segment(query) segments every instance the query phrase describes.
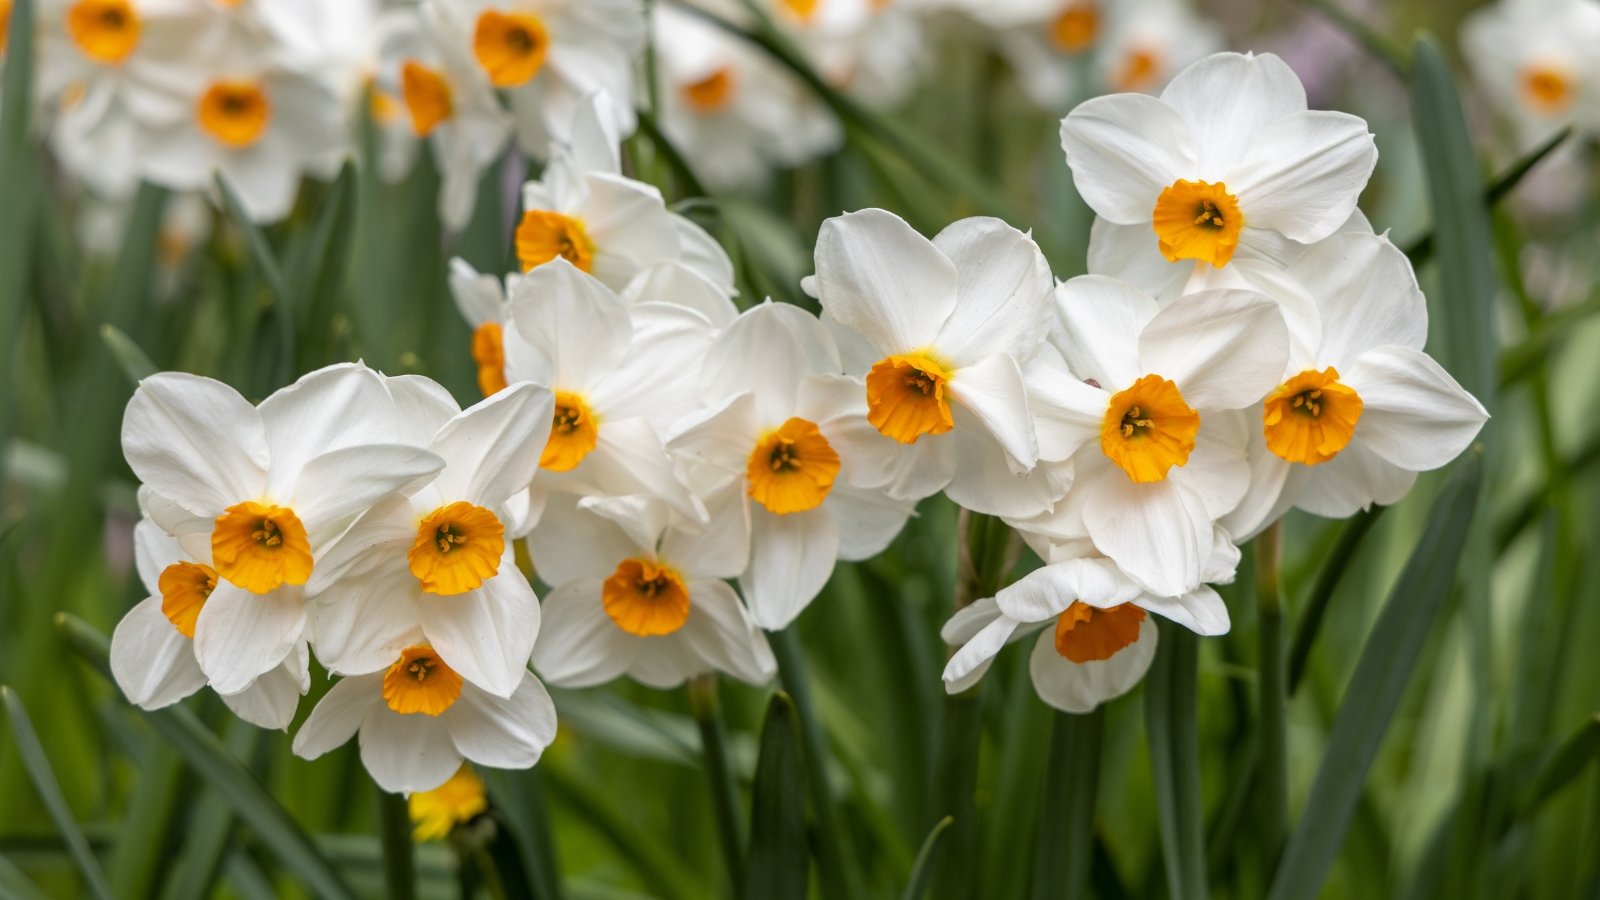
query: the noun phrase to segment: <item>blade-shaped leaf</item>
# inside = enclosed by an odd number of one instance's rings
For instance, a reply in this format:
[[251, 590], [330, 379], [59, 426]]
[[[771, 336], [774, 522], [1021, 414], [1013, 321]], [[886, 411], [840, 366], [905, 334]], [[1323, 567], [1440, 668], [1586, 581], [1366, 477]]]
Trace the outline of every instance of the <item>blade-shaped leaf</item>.
[[1482, 453], [1473, 450], [1457, 469], [1434, 505], [1425, 531], [1406, 564], [1360, 656], [1331, 729], [1322, 762], [1297, 827], [1289, 839], [1268, 900], [1283, 900], [1316, 896], [1345, 836], [1367, 775], [1437, 614], [1450, 593], [1466, 541], [1482, 478]]
[[953, 822], [952, 816], [945, 816], [935, 825], [926, 838], [913, 864], [905, 890], [901, 895], [901, 900], [920, 900], [927, 892], [932, 875], [932, 861], [941, 839]]
[[1206, 859], [1204, 849], [1204, 824], [1199, 771], [1196, 698], [1199, 641], [1192, 631], [1159, 618], [1159, 646], [1145, 683], [1145, 722], [1156, 792], [1163, 858], [1170, 895], [1177, 900], [1196, 900], [1207, 896]]
[[110, 324], [102, 324], [100, 331], [102, 340], [125, 375], [135, 384], [160, 370], [126, 332]]
[[750, 845], [746, 868], [748, 883], [746, 896], [769, 898], [773, 900], [806, 900], [809, 865], [798, 721], [794, 704], [785, 693], [776, 693], [767, 708], [753, 788]]
[[1081, 900], [1087, 888], [1094, 841], [1094, 826], [1105, 713], [1103, 705], [1086, 714], [1054, 713], [1034, 867], [1033, 897], [1038, 900]]
[[289, 287], [282, 267], [263, 231], [250, 217], [226, 179], [218, 174], [216, 186], [235, 225], [244, 236], [248, 252], [273, 296], [273, 317], [278, 324], [278, 356], [274, 387], [287, 383], [293, 372], [296, 348], [296, 331]]

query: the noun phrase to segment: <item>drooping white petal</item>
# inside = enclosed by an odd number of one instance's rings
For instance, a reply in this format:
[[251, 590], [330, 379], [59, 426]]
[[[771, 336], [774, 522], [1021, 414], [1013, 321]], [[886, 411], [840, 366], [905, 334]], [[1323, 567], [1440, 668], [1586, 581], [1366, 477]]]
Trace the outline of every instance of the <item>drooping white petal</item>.
[[679, 633], [684, 644], [698, 657], [714, 668], [750, 684], [764, 684], [776, 674], [776, 663], [765, 637], [750, 619], [736, 594], [725, 582], [707, 579], [691, 579], [688, 584], [691, 597], [691, 612]]
[[163, 612], [161, 595], [154, 595], [138, 603], [126, 614], [113, 631], [110, 648], [110, 666], [117, 684], [132, 703], [145, 709], [157, 709], [173, 704], [192, 694], [206, 684], [206, 678], [195, 657], [192, 641], [179, 632]]
[[540, 610], [534, 591], [515, 564], [513, 549], [508, 541], [499, 572], [476, 589], [457, 596], [420, 595], [416, 603], [422, 632], [447, 665], [484, 691], [499, 696], [508, 696], [522, 683], [540, 625]]
[[[928, 483], [949, 471], [949, 480], [944, 486], [945, 494], [959, 505], [976, 512], [1010, 518], [1028, 518], [1047, 510], [1066, 490], [1071, 481], [1073, 462], [1041, 463], [1025, 474], [1018, 474], [1008, 453], [970, 416], [965, 407], [954, 408], [956, 426], [949, 434], [938, 436], [916, 465], [926, 464]], [[910, 500], [911, 494], [896, 493], [897, 484], [890, 484], [889, 493]], [[901, 473], [910, 481], [921, 473]]]
[[448, 282], [457, 308], [470, 327], [475, 328], [487, 322], [502, 323], [506, 316], [506, 304], [503, 284], [497, 276], [490, 274], [481, 274], [462, 258], [454, 257], [449, 262]]
[[430, 449], [447, 463], [433, 485], [445, 499], [469, 501], [495, 510], [514, 494], [527, 489], [538, 469], [540, 455], [552, 429], [554, 397], [548, 388], [530, 383], [518, 383], [500, 391], [464, 411], [444, 426]]
[[788, 626], [819, 593], [831, 575], [840, 549], [839, 529], [830, 511], [820, 508], [776, 516], [762, 508], [752, 509], [751, 555], [748, 569], [740, 576], [739, 583], [754, 622], [765, 630], [779, 630]]
[[127, 406], [122, 425], [122, 444], [128, 463], [140, 480], [159, 494], [200, 516], [216, 516], [229, 505], [259, 496], [265, 484], [269, 458], [261, 415], [231, 387], [215, 380], [179, 373], [159, 373], [143, 380]]
[[237, 693], [284, 660], [304, 634], [307, 618], [302, 588], [288, 584], [266, 595], [252, 594], [220, 579], [203, 606], [196, 622], [194, 646], [197, 657], [213, 688], [220, 693]]
[[509, 697], [503, 699], [465, 684], [456, 703], [442, 715], [457, 750], [465, 757], [475, 763], [495, 768], [514, 769], [528, 768], [536, 763], [544, 750], [555, 738], [557, 727], [555, 706], [544, 686], [530, 674], [525, 674]]
[[1134, 287], [1107, 277], [1090, 275], [1077, 277], [1058, 285], [1056, 292], [1056, 344], [1073, 374], [1083, 379], [1093, 379], [1106, 391], [1116, 391], [1128, 386], [1146, 372], [1140, 365], [1137, 336], [1158, 311], [1155, 301]]
[[1456, 458], [1478, 434], [1489, 415], [1480, 403], [1456, 382], [1439, 364], [1422, 351], [1403, 347], [1381, 347], [1363, 354], [1340, 379], [1358, 393], [1364, 405], [1352, 440], [1362, 444], [1395, 465], [1413, 471], [1427, 471], [1441, 467]]
[[979, 617], [988, 618], [987, 623], [968, 638], [950, 658], [941, 676], [948, 694], [959, 693], [975, 685], [989, 669], [1000, 650], [1014, 639], [1022, 627], [1020, 623], [998, 612], [991, 604], [980, 608]]
[[1007, 354], [1021, 362], [1027, 360], [1044, 339], [1051, 313], [1051, 292], [1054, 286], [1047, 261], [1032, 238], [1001, 220], [989, 217], [970, 217], [950, 224], [933, 239], [934, 246], [954, 263], [958, 276], [956, 304], [933, 343], [940, 355], [957, 367], [974, 365], [995, 354]]
[[1053, 632], [1048, 630], [1041, 633], [1030, 656], [1030, 672], [1035, 688], [1041, 699], [1054, 708], [1071, 713], [1087, 713], [1103, 703], [1127, 693], [1142, 679], [1155, 655], [1158, 631], [1153, 621], [1148, 617], [1141, 623], [1138, 639], [1108, 659], [1077, 664], [1060, 655], [1055, 646]]
[[251, 686], [236, 694], [219, 696], [235, 715], [259, 727], [270, 730], [286, 730], [292, 721], [303, 693], [302, 687], [296, 674], [287, 662], [259, 677]]
[[318, 703], [296, 734], [292, 744], [293, 752], [304, 759], [314, 759], [344, 744], [357, 733], [370, 707], [381, 702], [381, 689], [383, 674], [344, 678], [335, 683]]
[[1249, 152], [1223, 179], [1237, 198], [1246, 221], [1252, 228], [1266, 228], [1307, 245], [1332, 235], [1350, 216], [1375, 167], [1378, 153], [1364, 119], [1344, 113], [1329, 111], [1304, 111], [1285, 116], [1261, 129], [1251, 142]]
[[1248, 154], [1261, 131], [1275, 121], [1307, 110], [1306, 94], [1298, 77], [1280, 58], [1272, 54], [1254, 55], [1218, 52], [1180, 71], [1162, 92], [1159, 100], [1173, 109], [1195, 134], [1196, 168], [1185, 176], [1214, 182], [1224, 180], [1231, 166]]
[[359, 731], [360, 757], [377, 786], [392, 793], [410, 793], [431, 790], [443, 784], [459, 769], [462, 759], [452, 740], [448, 726], [442, 718], [419, 713], [403, 715], [395, 712], [380, 701], [369, 706]]
[[1126, 577], [1112, 560], [1099, 557], [1085, 557], [1058, 561], [1034, 570], [996, 594], [995, 601], [1000, 612], [1007, 617], [1025, 623], [1048, 621], [1066, 611], [1075, 600], [1096, 608], [1107, 608], [1132, 601], [1142, 593], [1139, 586]]
[[1078, 105], [1061, 123], [1061, 141], [1078, 193], [1099, 216], [1119, 224], [1149, 224], [1159, 193], [1180, 178], [1194, 178], [1199, 150], [1194, 131], [1176, 109], [1158, 99], [1140, 94], [1118, 94], [1093, 98]]
[[1179, 597], [1157, 597], [1147, 594], [1137, 601], [1138, 605], [1202, 636], [1224, 635], [1230, 628], [1230, 617], [1225, 604], [1218, 593], [1208, 586], [1202, 585], [1197, 590]]
[[1134, 483], [1117, 467], [1103, 469], [1083, 485], [1083, 520], [1096, 549], [1115, 560], [1124, 573], [1153, 593], [1164, 596], [1176, 596], [1195, 589], [1200, 583], [1202, 565], [1210, 552], [1213, 538], [1212, 523], [1202, 499], [1173, 478], [1147, 484]]
[[865, 337], [882, 356], [929, 347], [956, 305], [958, 276], [955, 264], [900, 217], [881, 209], [868, 209], [832, 218], [823, 223], [815, 247], [816, 288], [821, 305], [837, 322]]
[[1185, 295], [1164, 306], [1139, 334], [1139, 353], [1142, 370], [1175, 381], [1188, 405], [1199, 410], [1226, 410], [1243, 408], [1261, 400], [1279, 382], [1288, 358], [1288, 334], [1278, 304], [1268, 296], [1253, 291], [1217, 290]]
[[600, 579], [581, 579], [557, 588], [544, 598], [540, 632], [533, 651], [533, 665], [545, 681], [564, 687], [586, 687], [606, 683], [627, 671], [640, 651], [641, 639], [624, 632], [605, 613], [602, 603], [602, 588]]

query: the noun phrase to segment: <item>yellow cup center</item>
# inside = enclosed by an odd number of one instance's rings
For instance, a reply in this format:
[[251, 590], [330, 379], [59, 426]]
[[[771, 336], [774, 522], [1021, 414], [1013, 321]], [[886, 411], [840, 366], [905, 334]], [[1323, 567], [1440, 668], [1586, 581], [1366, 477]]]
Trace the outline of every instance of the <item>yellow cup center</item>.
[[407, 555], [410, 570], [426, 592], [447, 596], [456, 595], [475, 589], [497, 574], [505, 547], [504, 526], [491, 511], [464, 501], [458, 501], [436, 509], [419, 521], [415, 540]]
[[1103, 452], [1135, 482], [1147, 483], [1165, 480], [1171, 467], [1184, 465], [1193, 449], [1201, 418], [1185, 401], [1175, 383], [1158, 375], [1147, 375], [1113, 396], [1102, 424], [1101, 445]]
[[1265, 399], [1263, 422], [1267, 447], [1275, 454], [1291, 462], [1314, 465], [1331, 460], [1348, 445], [1365, 405], [1355, 390], [1339, 382], [1337, 368], [1329, 367], [1323, 371], [1307, 370], [1281, 384]]
[[1055, 633], [1055, 646], [1058, 653], [1070, 661], [1078, 664], [1109, 659], [1118, 652], [1136, 641], [1147, 612], [1132, 603], [1101, 609], [1074, 600], [1070, 607], [1058, 617]]
[[622, 631], [638, 636], [660, 636], [670, 634], [681, 628], [687, 620], [690, 609], [690, 595], [683, 578], [673, 569], [657, 561], [640, 557], [623, 560], [602, 586], [602, 599], [605, 612]]
[[781, 515], [813, 509], [824, 502], [840, 470], [840, 458], [815, 423], [795, 416], [762, 436], [747, 460], [748, 494], [772, 513]]
[[213, 566], [221, 577], [247, 591], [258, 594], [269, 593], [284, 584], [304, 584], [309, 578], [313, 565], [307, 533], [302, 523], [291, 509], [250, 501], [228, 507], [216, 520], [212, 537]]
[[582, 220], [553, 211], [543, 210], [530, 210], [524, 213], [515, 234], [515, 243], [518, 257], [524, 272], [560, 257], [584, 272], [591, 271], [596, 248]]
[[536, 77], [546, 62], [550, 44], [549, 33], [541, 20], [531, 13], [505, 13], [490, 8], [479, 15], [474, 29], [473, 53], [494, 86], [507, 88], [523, 85]]
[[1224, 183], [1194, 182], [1181, 179], [1161, 192], [1153, 211], [1152, 226], [1159, 239], [1160, 251], [1168, 261], [1192, 260], [1207, 262], [1219, 268], [1227, 265], [1237, 248], [1244, 221], [1237, 199], [1227, 191]]
[[941, 434], [953, 429], [953, 419], [947, 393], [951, 372], [928, 352], [890, 356], [876, 363], [866, 377], [868, 419], [881, 433], [902, 443], [911, 444], [926, 434]]
[[428, 645], [414, 645], [403, 650], [399, 659], [386, 671], [382, 685], [382, 696], [389, 708], [397, 713], [437, 716], [449, 709], [461, 695], [463, 678], [452, 669]]

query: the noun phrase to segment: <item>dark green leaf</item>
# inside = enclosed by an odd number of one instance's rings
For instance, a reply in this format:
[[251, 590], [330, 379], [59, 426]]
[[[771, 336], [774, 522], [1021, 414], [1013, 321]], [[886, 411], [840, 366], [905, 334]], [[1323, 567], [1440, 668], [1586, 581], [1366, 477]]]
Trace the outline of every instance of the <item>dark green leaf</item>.
[[1596, 713], [1587, 720], [1561, 744], [1539, 771], [1521, 807], [1530, 812], [1579, 776], [1587, 765], [1600, 756], [1600, 713]]
[[[1571, 126], [1561, 130], [1540, 145], [1514, 161], [1491, 180], [1483, 189], [1483, 199], [1486, 204], [1493, 206], [1510, 194], [1523, 179], [1573, 134]], [[1432, 256], [1434, 238], [1431, 230], [1406, 248], [1405, 252], [1415, 265], [1420, 265]]]
[[537, 900], [560, 900], [561, 894], [556, 866], [549, 815], [538, 768], [521, 771], [485, 769], [477, 770], [484, 781], [503, 831], [508, 831], [520, 861], [520, 867], [528, 877], [530, 894]]
[[933, 828], [927, 836], [914, 862], [904, 891], [901, 895], [901, 900], [920, 900], [927, 892], [933, 869], [932, 863], [941, 838], [954, 821], [951, 816], [944, 816]]
[[1176, 900], [1198, 900], [1208, 896], [1197, 734], [1197, 699], [1198, 641], [1193, 632], [1158, 618], [1160, 644], [1145, 683], [1145, 721], [1155, 785], [1163, 856], [1169, 893]]
[[1377, 506], [1359, 512], [1344, 524], [1337, 543], [1321, 567], [1311, 593], [1300, 616], [1288, 656], [1288, 692], [1292, 695], [1301, 683], [1325, 613], [1343, 575], [1347, 571], [1362, 541], [1387, 507]]
[[1037, 900], [1081, 900], [1087, 888], [1094, 844], [1094, 826], [1105, 713], [1103, 705], [1084, 715], [1054, 712], [1048, 766], [1045, 780], [1034, 864], [1033, 897]]
[[779, 692], [772, 698], [766, 713], [752, 795], [750, 848], [746, 868], [748, 883], [745, 897], [775, 900], [806, 900], [809, 866], [798, 718], [794, 704], [785, 693]]
[[380, 787], [377, 791], [379, 808], [379, 828], [383, 854], [386, 896], [392, 900], [415, 900], [417, 895], [415, 869], [408, 803], [405, 796], [384, 791]]
[[1439, 609], [1450, 593], [1476, 505], [1483, 468], [1481, 451], [1471, 451], [1459, 466], [1434, 505], [1426, 529], [1403, 570], [1361, 654], [1331, 728], [1324, 757], [1297, 827], [1291, 836], [1268, 900], [1286, 900], [1316, 896], [1348, 829], [1363, 784]]

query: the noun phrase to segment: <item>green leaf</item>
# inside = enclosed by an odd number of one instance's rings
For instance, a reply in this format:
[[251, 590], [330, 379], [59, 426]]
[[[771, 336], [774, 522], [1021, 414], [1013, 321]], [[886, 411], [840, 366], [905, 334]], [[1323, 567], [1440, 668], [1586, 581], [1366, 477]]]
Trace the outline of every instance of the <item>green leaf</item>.
[[27, 878], [26, 874], [5, 856], [0, 854], [0, 895], [11, 900], [48, 900], [47, 895]]
[[289, 287], [281, 265], [263, 231], [250, 217], [236, 194], [223, 176], [219, 174], [216, 179], [216, 185], [232, 220], [244, 237], [249, 254], [273, 297], [273, 316], [278, 326], [278, 360], [273, 387], [288, 383], [294, 371], [296, 347], [296, 331]]
[[504, 830], [509, 832], [523, 872], [527, 875], [529, 891], [536, 900], [560, 900], [561, 895], [554, 850], [551, 844], [552, 828], [538, 769], [513, 771], [483, 768], [477, 770], [483, 780], [493, 802], [494, 811]]
[[[156, 711], [139, 711], [147, 723], [185, 762], [233, 805], [239, 816], [313, 893], [328, 900], [353, 900], [353, 893], [305, 833], [252, 775], [239, 764], [220, 740], [185, 707], [175, 706]], [[55, 621], [70, 646], [103, 675], [110, 679], [107, 638], [74, 616], [60, 612]]]
[[[325, 197], [307, 242], [301, 246], [288, 267], [286, 285], [306, 308], [302, 311], [308, 321], [316, 325], [327, 322], [333, 314], [333, 300], [350, 266], [350, 251], [354, 234], [356, 169], [354, 161], [347, 161]], [[302, 361], [302, 365], [316, 365], [324, 361], [321, 356]], [[328, 346], [324, 352], [331, 352], [333, 348]]]
[[1588, 764], [1600, 757], [1600, 713], [1594, 713], [1562, 743], [1539, 770], [1521, 805], [1524, 814], [1530, 813], [1580, 775]]
[[777, 692], [769, 703], [761, 737], [761, 750], [756, 770], [752, 798], [750, 846], [746, 867], [748, 886], [744, 896], [786, 900], [806, 900], [809, 863], [801, 763], [798, 716], [794, 704], [785, 693]]
[[[0, 356], [9, 364], [16, 359], [12, 345], [21, 337], [18, 323], [30, 269], [34, 264], [35, 210], [39, 195], [38, 154], [29, 136], [32, 103], [33, 57], [35, 30], [34, 0], [16, 0], [10, 14], [3, 78], [0, 82], [0, 185], [4, 186], [5, 201], [0, 203], [0, 255]], [[0, 391], [0, 447], [10, 443], [6, 431], [13, 417], [6, 408], [13, 402], [12, 390]]]
[[39, 740], [21, 700], [9, 686], [0, 685], [0, 700], [5, 707], [14, 743], [26, 771], [70, 852], [91, 893], [102, 900], [112, 900], [114, 895], [99, 862], [94, 855], [65, 798], [46, 754]]
[[1202, 803], [1198, 758], [1197, 701], [1198, 640], [1192, 631], [1158, 618], [1160, 644], [1145, 683], [1145, 723], [1154, 777], [1163, 857], [1169, 891], [1174, 900], [1198, 900], [1207, 896], [1207, 882]]
[[100, 335], [107, 348], [123, 373], [135, 385], [143, 379], [157, 373], [159, 369], [127, 334], [115, 326], [108, 323], [101, 326]]
[[928, 890], [933, 870], [932, 864], [941, 839], [953, 822], [953, 817], [946, 816], [937, 822], [925, 839], [912, 866], [906, 887], [901, 896], [901, 900], [921, 900]]
[[[189, 820], [183, 852], [174, 873], [167, 897], [171, 900], [203, 900], [212, 896], [231, 845], [235, 822], [233, 806], [213, 788], [199, 796]], [[233, 758], [248, 760], [255, 752], [266, 733], [243, 720], [234, 720], [225, 727], [224, 742]]]
[[1436, 40], [1425, 34], [1414, 45], [1411, 89], [1414, 123], [1423, 160], [1433, 221], [1436, 248], [1442, 264], [1439, 268], [1440, 290], [1430, 294], [1431, 349], [1463, 386], [1493, 412], [1497, 381], [1494, 321], [1497, 285], [1490, 225], [1483, 197], [1483, 179], [1449, 65]]
[[[1574, 131], [1568, 126], [1516, 160], [1495, 176], [1483, 189], [1483, 202], [1490, 206], [1496, 205], [1513, 191], [1527, 175], [1568, 139]], [[1434, 235], [1430, 230], [1404, 250], [1415, 266], [1420, 265], [1432, 256], [1434, 248]]]
[[1054, 712], [1048, 766], [1045, 778], [1037, 840], [1032, 897], [1038, 900], [1081, 900], [1087, 888], [1094, 844], [1094, 827], [1105, 714], [1104, 705], [1082, 716], [1058, 711]]
[[[825, 896], [852, 897], [859, 893], [849, 887], [852, 870], [846, 868], [841, 829], [836, 825], [835, 801], [828, 777], [828, 746], [817, 715], [806, 659], [794, 626], [768, 635], [777, 664], [786, 703], [792, 703], [799, 716], [800, 737], [804, 744], [803, 762], [806, 784], [816, 825], [818, 866]], [[747, 874], [753, 878], [755, 874], [747, 868]], [[754, 836], [752, 827], [752, 853]]]
[[731, 888], [744, 882], [742, 869], [744, 852], [743, 842], [744, 824], [739, 810], [737, 788], [729, 761], [727, 742], [718, 693], [718, 680], [715, 673], [704, 673], [691, 679], [687, 688], [693, 715], [699, 726], [715, 821]]
[[386, 896], [392, 900], [415, 900], [417, 895], [415, 869], [408, 802], [405, 796], [380, 789], [377, 790], [379, 809], [379, 828], [383, 854]]
[[1476, 506], [1483, 469], [1481, 451], [1471, 451], [1454, 473], [1434, 505], [1425, 530], [1405, 566], [1361, 654], [1331, 728], [1322, 761], [1299, 822], [1288, 843], [1268, 900], [1316, 897], [1348, 829], [1365, 780], [1437, 614], [1451, 591]]
[[1363, 540], [1387, 507], [1375, 506], [1357, 513], [1344, 524], [1337, 542], [1322, 565], [1311, 593], [1299, 618], [1288, 657], [1288, 692], [1292, 696], [1303, 679], [1312, 649], [1328, 606], [1345, 572], [1350, 569], [1350, 565]]

